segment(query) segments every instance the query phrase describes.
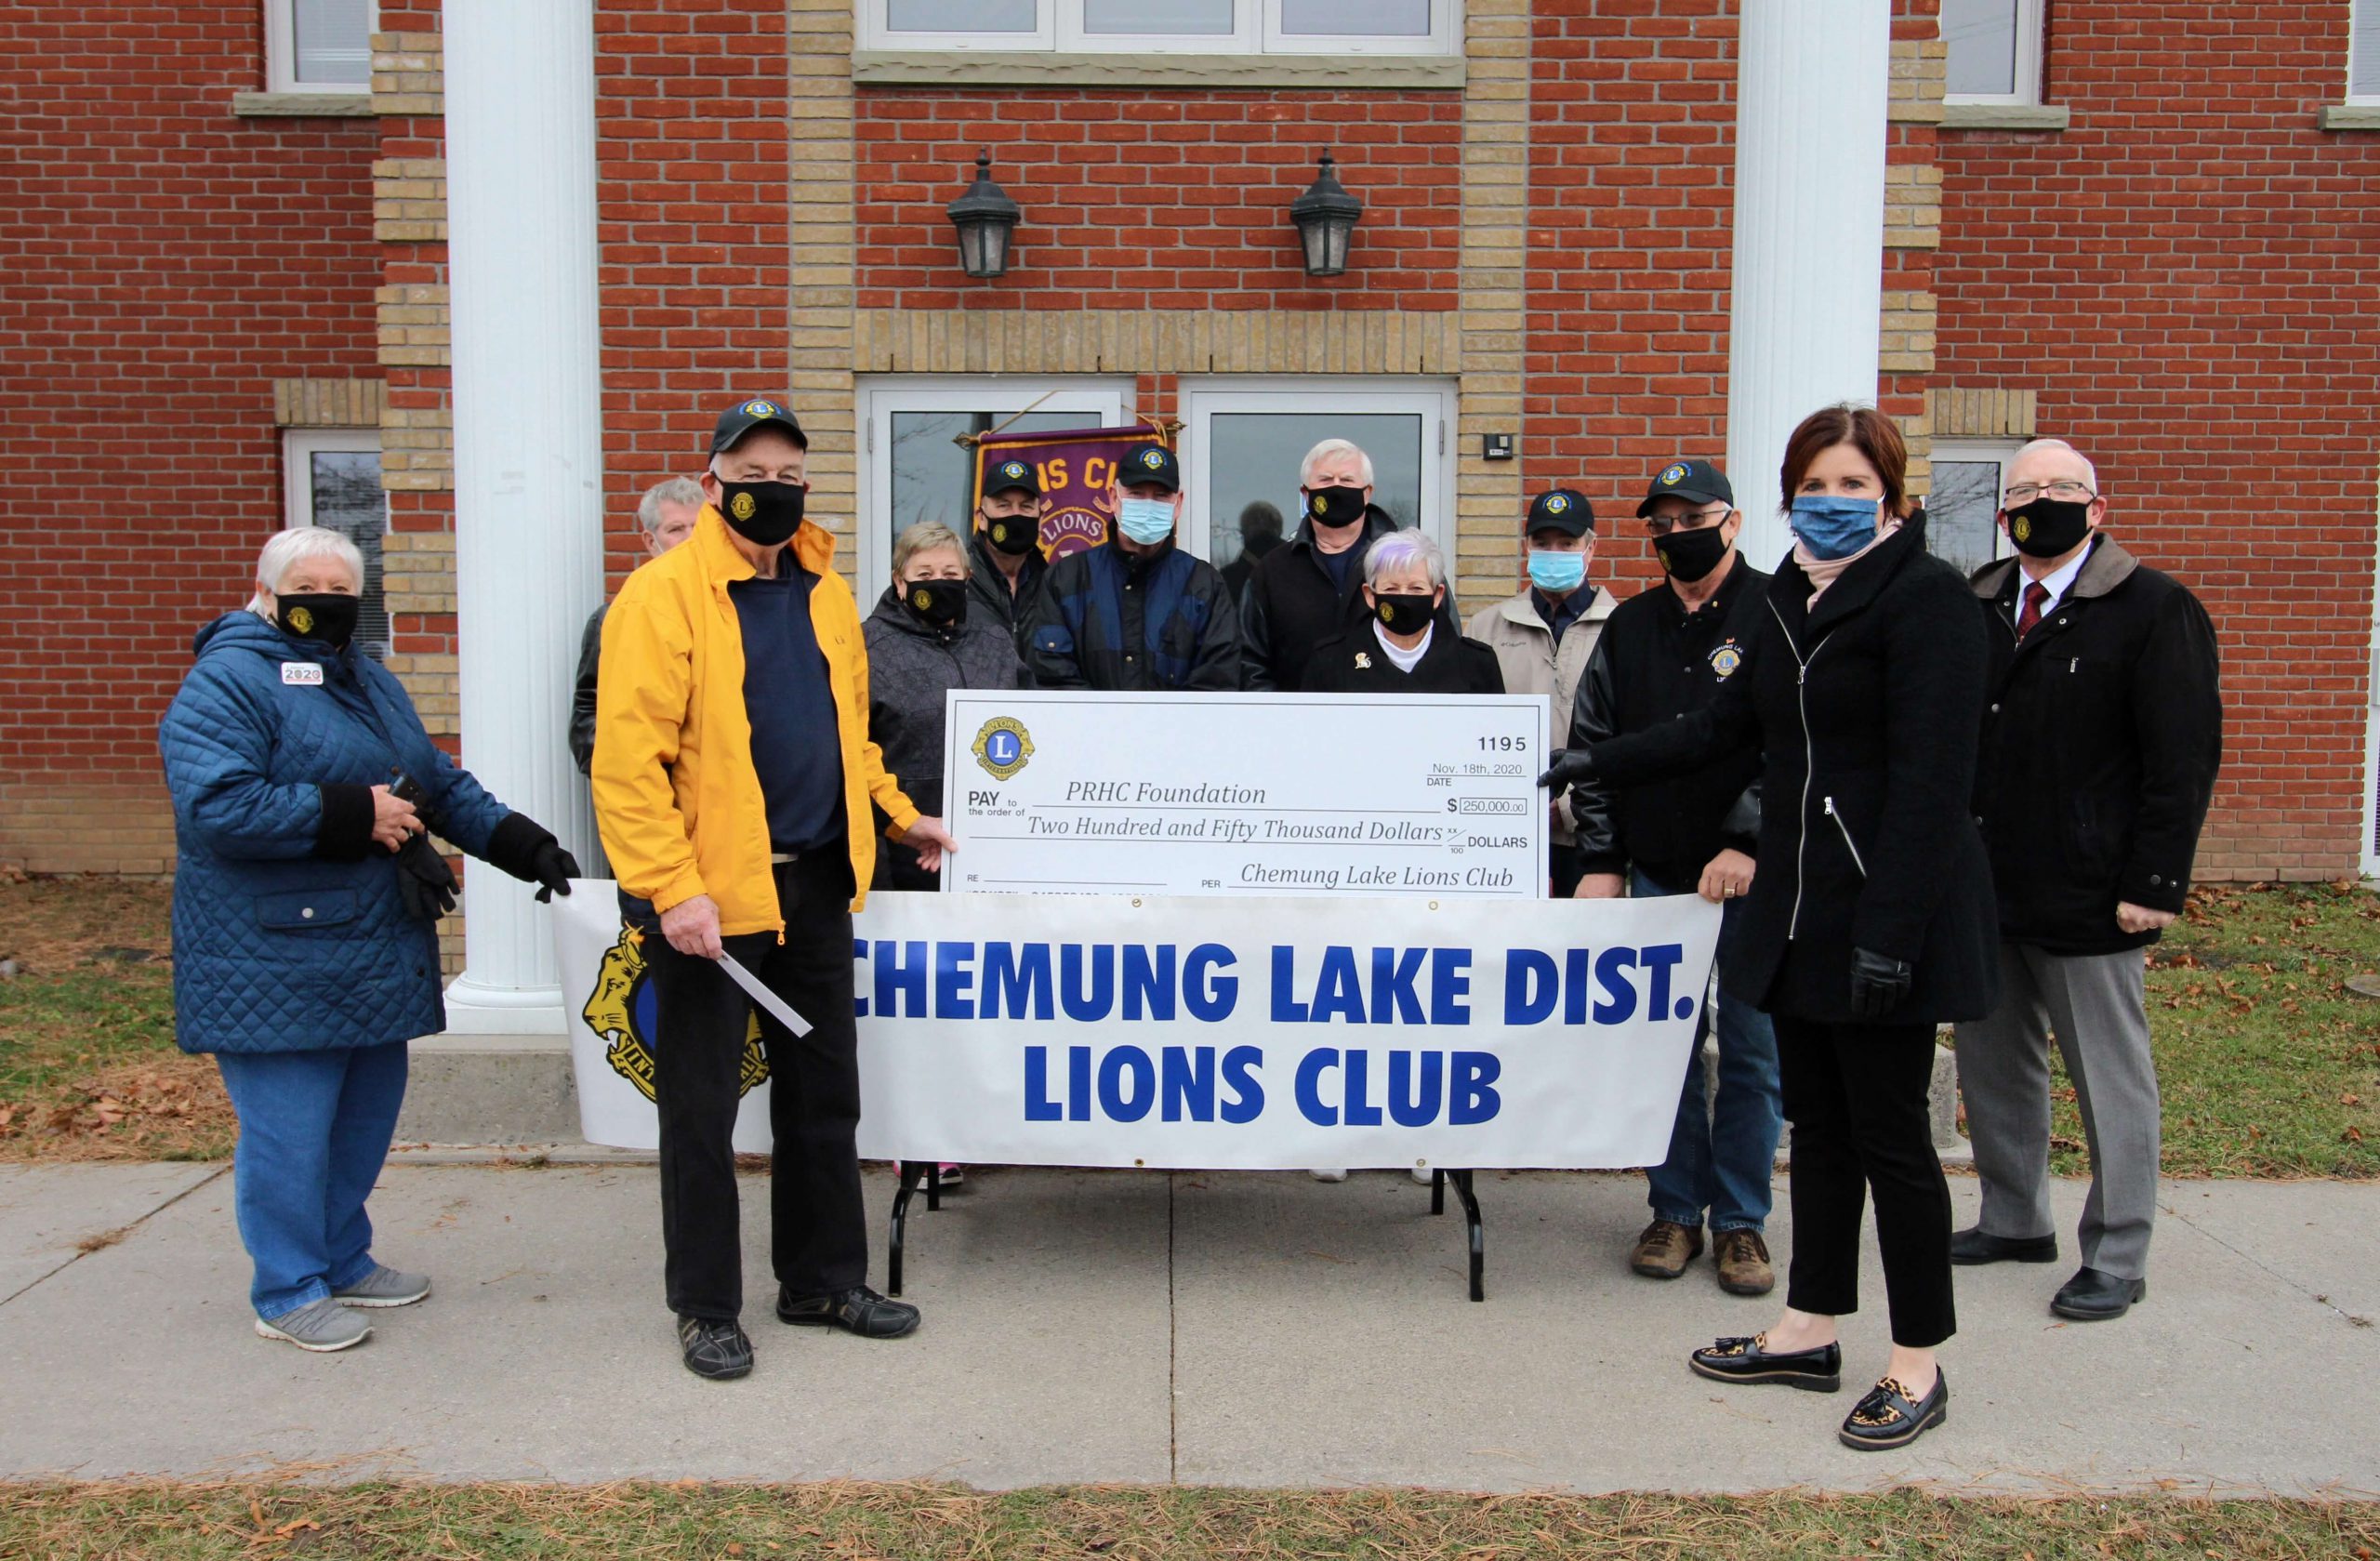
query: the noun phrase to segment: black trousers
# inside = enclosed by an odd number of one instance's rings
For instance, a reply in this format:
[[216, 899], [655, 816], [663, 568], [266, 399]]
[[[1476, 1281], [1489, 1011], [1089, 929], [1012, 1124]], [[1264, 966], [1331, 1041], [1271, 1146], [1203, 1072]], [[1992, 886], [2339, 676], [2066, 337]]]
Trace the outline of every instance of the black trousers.
[[1893, 1341], [1906, 1347], [1932, 1348], [1955, 1332], [1950, 1247], [1951, 1211], [1948, 1184], [1932, 1144], [1928, 1105], [1937, 1032], [1931, 1024], [1865, 1025], [1812, 1021], [1774, 1014], [1784, 1114], [1792, 1124], [1790, 1188], [1792, 1225], [1788, 1304], [1801, 1311], [1835, 1316], [1858, 1311], [1859, 1242], [1866, 1195], [1872, 1189]]
[[[770, 1072], [773, 1171], [770, 1186], [773, 1265], [775, 1278], [798, 1298], [859, 1286], [866, 1277], [867, 1238], [854, 1134], [861, 1106], [853, 1006], [852, 874], [847, 858], [828, 850], [774, 869], [786, 931], [782, 946], [768, 933], [728, 937], [726, 949], [813, 1026], [800, 1039], [764, 1012], [758, 1017]], [[658, 999], [655, 1081], [668, 1303], [676, 1314], [712, 1319], [737, 1318], [743, 1301], [739, 1208], [732, 1143], [746, 1033], [755, 1005], [714, 960], [681, 954], [650, 933], [642, 946]]]

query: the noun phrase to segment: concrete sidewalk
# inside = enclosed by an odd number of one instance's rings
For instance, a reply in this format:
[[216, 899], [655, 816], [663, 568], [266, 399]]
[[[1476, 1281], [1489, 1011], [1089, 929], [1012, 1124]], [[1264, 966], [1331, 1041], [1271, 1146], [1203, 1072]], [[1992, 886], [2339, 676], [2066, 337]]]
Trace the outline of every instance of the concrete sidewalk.
[[[908, 1296], [927, 1309], [920, 1333], [892, 1344], [782, 1328], [769, 1313], [760, 1189], [747, 1184], [747, 1315], [759, 1365], [744, 1382], [706, 1384], [681, 1369], [660, 1290], [657, 1199], [649, 1166], [552, 1169], [391, 1167], [374, 1202], [382, 1257], [436, 1276], [427, 1305], [378, 1315], [370, 1343], [323, 1358], [254, 1338], [226, 1171], [215, 1167], [0, 1168], [0, 1475], [200, 1475], [279, 1466], [462, 1479], [942, 1477], [989, 1487], [1089, 1480], [1301, 1487], [1379, 1483], [1482, 1489], [1862, 1489], [1916, 1478], [1964, 1490], [2380, 1491], [2380, 1185], [2169, 1184], [2149, 1301], [2118, 1324], [2063, 1325], [2045, 1309], [2069, 1262], [1960, 1271], [1961, 1334], [1946, 1353], [1951, 1420], [1908, 1454], [1858, 1455], [1833, 1441], [1853, 1397], [1708, 1384], [1685, 1370], [1684, 1351], [1717, 1334], [1764, 1327], [1778, 1302], [1723, 1296], [1703, 1263], [1669, 1286], [1628, 1276], [1621, 1254], [1646, 1217], [1638, 1178], [1555, 1174], [1483, 1175], [1488, 1301], [1464, 1301], [1461, 1226], [1400, 1174], [1368, 1173], [1332, 1186], [1298, 1175], [993, 1171], [910, 1223]], [[1845, 1324], [1850, 1373], [1864, 1380], [1884, 1363], [1884, 1324], [1871, 1244], [1867, 1311]], [[877, 1171], [868, 1191], [879, 1244], [891, 1182]], [[1975, 1184], [1953, 1179], [1961, 1223], [1972, 1220]], [[2069, 1223], [2082, 1188], [2061, 1190]]]

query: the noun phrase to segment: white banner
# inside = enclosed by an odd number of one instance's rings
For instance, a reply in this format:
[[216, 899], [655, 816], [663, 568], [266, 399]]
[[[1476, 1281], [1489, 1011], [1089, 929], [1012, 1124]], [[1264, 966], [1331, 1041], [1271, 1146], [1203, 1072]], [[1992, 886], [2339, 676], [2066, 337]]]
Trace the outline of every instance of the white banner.
[[[1646, 1165], [1664, 1158], [1718, 933], [1719, 909], [1697, 898], [1596, 901], [1237, 899], [879, 893], [855, 923], [855, 982], [864, 1108], [858, 1144], [863, 1157], [990, 1163], [1236, 1169], [1389, 1166], [1599, 1168]], [[616, 921], [577, 913], [613, 905], [610, 883], [588, 881], [556, 909], [565, 978], [571, 985], [582, 1116], [590, 1141], [651, 1146], [652, 1106], [635, 1080], [650, 1077], [652, 987], [620, 950]], [[738, 1148], [765, 1146], [747, 1138], [760, 1096], [755, 1089], [739, 1118]]]
[[1544, 898], [1548, 801], [1535, 784], [1546, 748], [1547, 700], [1525, 696], [1093, 694], [1082, 691], [954, 691], [946, 695], [945, 820], [962, 847], [945, 864], [945, 890], [1001, 893]]

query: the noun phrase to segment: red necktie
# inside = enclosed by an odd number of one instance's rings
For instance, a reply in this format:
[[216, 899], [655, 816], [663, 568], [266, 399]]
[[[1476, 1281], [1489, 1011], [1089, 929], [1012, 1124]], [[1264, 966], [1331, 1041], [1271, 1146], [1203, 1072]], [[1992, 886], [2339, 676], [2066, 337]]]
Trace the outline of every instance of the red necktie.
[[2049, 590], [2045, 585], [2038, 581], [2030, 584], [2025, 591], [2023, 605], [2016, 625], [2016, 636], [2020, 642], [2039, 622], [2049, 598]]

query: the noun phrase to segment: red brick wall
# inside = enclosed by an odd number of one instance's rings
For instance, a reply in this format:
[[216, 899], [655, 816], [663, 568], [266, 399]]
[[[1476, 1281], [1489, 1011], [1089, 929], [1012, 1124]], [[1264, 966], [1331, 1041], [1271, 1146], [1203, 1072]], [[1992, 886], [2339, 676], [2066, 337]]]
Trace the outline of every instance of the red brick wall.
[[668, 476], [699, 475], [717, 411], [735, 394], [784, 395], [789, 376], [788, 136], [784, 0], [678, 0], [663, 8], [637, 0], [600, 0], [597, 14], [597, 118], [605, 476], [608, 583], [614, 585], [645, 557], [634, 533], [633, 507], [643, 490]]
[[[260, 8], [253, 0], [159, 0], [73, 6], [11, 0], [0, 4], [0, 685], [10, 691], [0, 706], [0, 861], [107, 866], [109, 818], [163, 808], [154, 725], [187, 668], [192, 629], [245, 600], [257, 547], [282, 521], [280, 457], [270, 390], [274, 377], [369, 376], [374, 357], [370, 165], [377, 131], [366, 120], [241, 120], [230, 113], [232, 93], [264, 86]], [[75, 854], [60, 855], [26, 818], [73, 815], [80, 798], [98, 809]], [[165, 853], [146, 838], [119, 866], [154, 871]]]
[[1595, 575], [1629, 594], [1658, 575], [1632, 514], [1651, 473], [1682, 453], [1724, 459], [1732, 235], [1733, 116], [1736, 23], [1726, 0], [1541, 0], [1534, 8], [1530, 176], [1540, 203], [1531, 215], [1523, 470], [1529, 491], [1567, 484], [1587, 494], [1602, 524]]
[[2070, 439], [2096, 461], [2119, 539], [2196, 590], [2213, 613], [2225, 653], [2227, 764], [2200, 869], [2208, 876], [2336, 877], [2354, 870], [2360, 828], [2380, 425], [2380, 138], [2316, 129], [2317, 107], [2344, 96], [2348, 2], [2177, 7], [2135, 0], [2060, 0], [2045, 55], [2046, 98], [2072, 110], [2064, 134], [1943, 133], [1947, 222], [1941, 260], [1941, 384], [2039, 388], [2041, 431]]
[[[918, 309], [1454, 309], [1459, 252], [1461, 103], [1452, 92], [1053, 91], [948, 91], [866, 88], [856, 95], [859, 307]], [[988, 148], [995, 179], [1025, 210], [1008, 276], [972, 284], [960, 273], [946, 206], [972, 179], [973, 158]], [[1288, 205], [1315, 180], [1316, 157], [1327, 148], [1364, 209], [1347, 275], [1324, 281], [1305, 277]]]

